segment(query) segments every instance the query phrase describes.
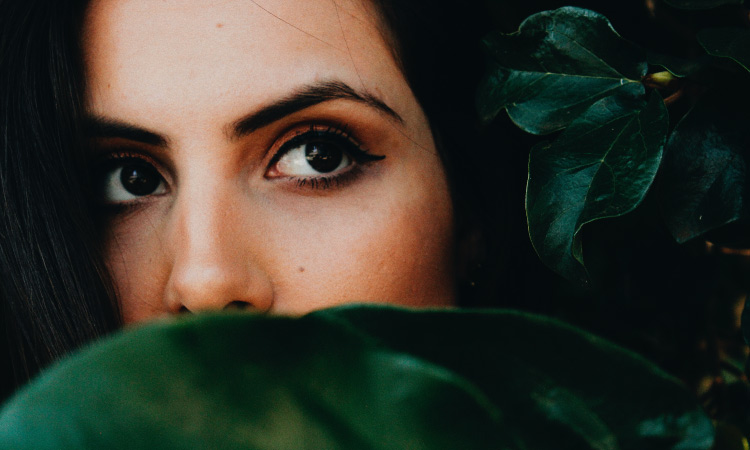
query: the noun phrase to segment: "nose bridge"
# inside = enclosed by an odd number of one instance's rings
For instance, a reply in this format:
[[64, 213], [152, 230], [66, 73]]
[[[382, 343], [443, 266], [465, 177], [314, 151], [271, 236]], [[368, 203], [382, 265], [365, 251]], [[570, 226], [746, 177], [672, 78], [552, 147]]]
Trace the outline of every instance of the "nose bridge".
[[243, 201], [241, 192], [233, 187], [232, 183], [219, 177], [195, 177], [195, 183], [180, 186], [172, 212], [171, 229], [169, 239], [173, 257], [171, 274], [166, 288], [165, 298], [171, 311], [186, 309], [192, 311], [220, 309], [240, 304], [262, 310], [269, 310], [273, 301], [273, 293], [269, 278], [258, 263], [259, 249], [251, 248], [247, 225], [242, 216], [244, 209], [237, 203]]

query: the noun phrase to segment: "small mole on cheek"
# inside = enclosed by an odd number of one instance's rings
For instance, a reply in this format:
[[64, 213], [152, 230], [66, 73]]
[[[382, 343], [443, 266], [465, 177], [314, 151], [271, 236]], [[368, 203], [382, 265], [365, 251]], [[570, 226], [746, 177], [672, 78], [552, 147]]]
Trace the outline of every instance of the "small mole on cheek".
[[221, 28], [225, 25], [222, 23], [217, 23], [216, 26], [216, 28]]
[[301, 273], [305, 271], [305, 268], [300, 266], [298, 269], [299, 272]]

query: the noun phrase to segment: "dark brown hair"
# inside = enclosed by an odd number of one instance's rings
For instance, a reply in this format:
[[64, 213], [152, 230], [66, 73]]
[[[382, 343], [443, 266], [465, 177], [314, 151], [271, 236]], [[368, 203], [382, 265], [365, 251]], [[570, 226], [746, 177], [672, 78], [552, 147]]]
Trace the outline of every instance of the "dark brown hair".
[[96, 248], [94, 229], [85, 196], [87, 183], [86, 157], [80, 144], [79, 120], [82, 111], [80, 57], [77, 35], [84, 5], [74, 1], [63, 2], [0, 0], [0, 89], [0, 262], [0, 315], [5, 339], [1, 353], [2, 381], [0, 392], [5, 396], [45, 365], [83, 344], [118, 327], [119, 313]]

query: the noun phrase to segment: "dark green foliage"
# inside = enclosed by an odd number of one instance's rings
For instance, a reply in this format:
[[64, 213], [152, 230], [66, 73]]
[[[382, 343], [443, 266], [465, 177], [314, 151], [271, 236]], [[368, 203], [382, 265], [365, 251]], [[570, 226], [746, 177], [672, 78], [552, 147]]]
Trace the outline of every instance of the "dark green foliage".
[[684, 117], [671, 134], [666, 150], [660, 196], [665, 222], [677, 241], [682, 243], [725, 225], [750, 216], [747, 200], [748, 183], [747, 178], [748, 157], [747, 150], [750, 145], [750, 110], [741, 102], [718, 93], [700, 102]]
[[708, 53], [715, 56], [731, 58], [745, 68], [750, 71], [750, 30], [737, 28], [709, 28], [699, 32], [697, 36], [698, 40]]
[[[744, 174], [746, 170], [747, 73], [744, 69], [750, 62], [750, 31], [742, 27], [700, 27], [690, 57], [663, 52], [663, 48], [642, 50], [620, 37], [604, 16], [581, 8], [566, 7], [529, 16], [515, 34], [489, 34], [485, 43], [491, 63], [478, 97], [478, 110], [485, 119], [493, 119], [502, 108], [521, 129], [537, 135], [563, 130], [556, 140], [537, 144], [530, 153], [526, 205], [528, 228], [535, 251], [546, 264], [567, 278], [586, 285], [591, 280], [583, 264], [588, 249], [581, 227], [595, 221], [627, 215], [645, 200], [655, 180], [660, 180], [661, 218], [680, 243], [745, 218]], [[706, 15], [710, 23], [735, 23], [737, 17], [747, 20], [747, 11], [727, 6], [719, 13]], [[669, 3], [681, 9], [711, 8], [738, 2], [714, 1]], [[660, 171], [662, 147], [669, 135], [669, 158]], [[672, 15], [667, 18], [673, 22], [688, 16]], [[690, 111], [674, 131], [669, 128]], [[648, 91], [660, 91], [663, 102]], [[742, 67], [726, 63], [726, 58], [737, 61]], [[707, 53], [695, 52], [703, 47]]]
[[156, 324], [117, 336], [53, 368], [7, 404], [0, 416], [0, 448], [27, 449], [241, 449], [535, 449], [710, 449], [713, 439], [712, 425], [681, 384], [648, 362], [601, 339], [550, 319], [516, 312], [408, 311], [382, 307], [348, 307], [322, 311], [298, 319], [244, 315], [209, 316]]
[[586, 280], [580, 232], [582, 227], [591, 222], [628, 213], [641, 203], [652, 183], [661, 162], [662, 148], [668, 125], [666, 110], [658, 94], [653, 94], [649, 102], [627, 98], [607, 97], [594, 104], [576, 120], [553, 142], [540, 144], [531, 151], [526, 201], [530, 238], [543, 260], [569, 279]]
[[660, 164], [662, 147], [667, 131], [667, 113], [660, 98], [652, 96], [648, 103], [640, 99], [646, 90], [641, 81], [647, 70], [646, 53], [621, 38], [603, 16], [581, 8], [567, 7], [530, 16], [521, 26], [518, 32], [510, 35], [492, 34], [485, 43], [493, 64], [477, 98], [480, 112], [488, 120], [504, 107], [513, 121], [525, 131], [541, 134], [567, 128], [555, 142], [539, 144], [531, 153], [526, 202], [529, 233], [535, 249], [544, 262], [567, 278], [585, 283], [588, 277], [583, 266], [583, 244], [579, 234], [582, 226], [593, 221], [628, 213], [642, 201], [649, 189]]
[[645, 55], [636, 47], [620, 38], [603, 16], [578, 8], [563, 8], [533, 15], [524, 22], [517, 33], [506, 35], [498, 33], [488, 36], [485, 44], [492, 59], [493, 69], [479, 90], [479, 112], [486, 121], [494, 118], [504, 107], [513, 121], [525, 131], [536, 134], [545, 134], [556, 131], [567, 126], [599, 99], [614, 95], [637, 97], [645, 91], [639, 80], [646, 72]]

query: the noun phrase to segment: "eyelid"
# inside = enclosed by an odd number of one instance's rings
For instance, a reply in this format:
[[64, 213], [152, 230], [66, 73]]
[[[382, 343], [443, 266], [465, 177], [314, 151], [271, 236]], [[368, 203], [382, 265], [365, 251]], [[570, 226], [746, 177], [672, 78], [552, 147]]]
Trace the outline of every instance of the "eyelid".
[[160, 160], [139, 149], [125, 148], [120, 146], [112, 149], [102, 149], [99, 155], [95, 157], [91, 165], [94, 172], [99, 172], [105, 168], [130, 160], [138, 160], [149, 164], [154, 167], [166, 182], [168, 189], [174, 180], [172, 175], [172, 171], [170, 166], [161, 162]]
[[383, 160], [385, 156], [372, 154], [350, 133], [346, 125], [342, 126], [326, 123], [313, 123], [302, 125], [304, 128], [298, 125], [290, 132], [283, 133], [276, 142], [281, 144], [275, 144], [271, 147], [276, 147], [272, 156], [266, 168], [266, 173], [289, 151], [304, 143], [312, 140], [316, 138], [339, 140], [347, 146], [346, 150], [351, 153], [350, 155], [356, 163], [360, 164], [372, 161]]

